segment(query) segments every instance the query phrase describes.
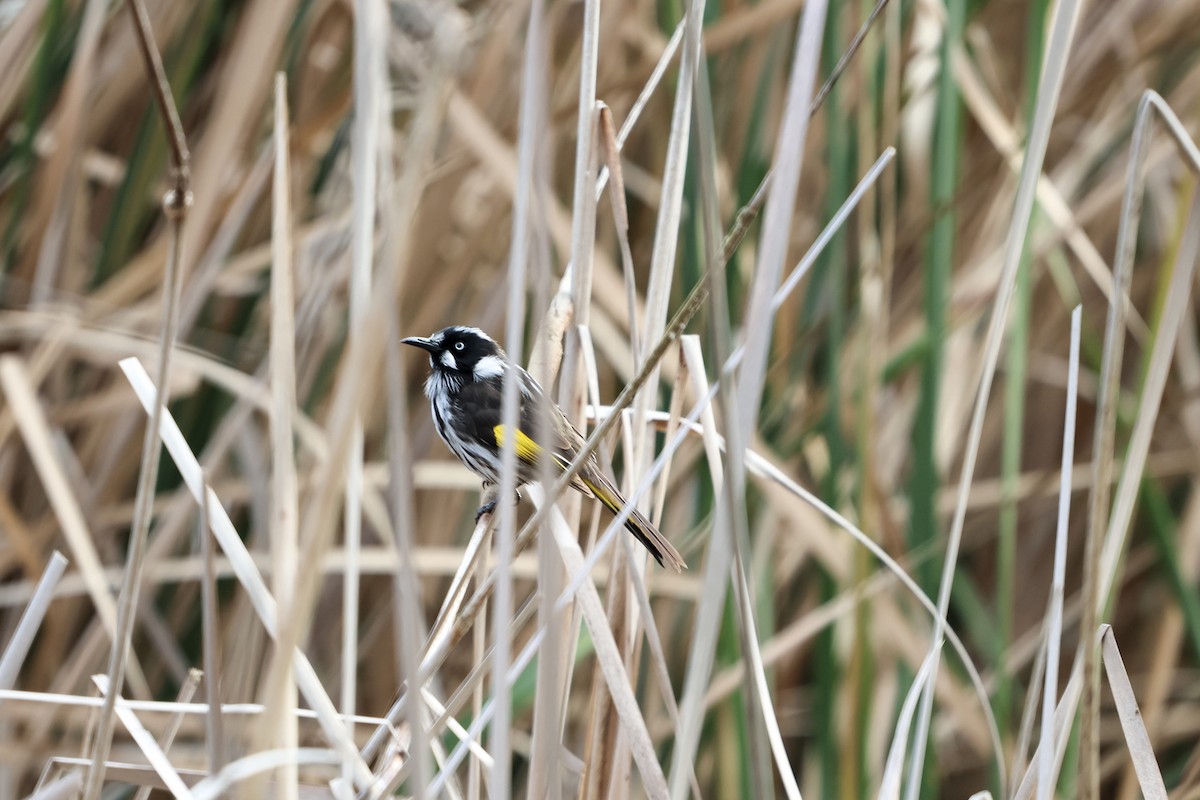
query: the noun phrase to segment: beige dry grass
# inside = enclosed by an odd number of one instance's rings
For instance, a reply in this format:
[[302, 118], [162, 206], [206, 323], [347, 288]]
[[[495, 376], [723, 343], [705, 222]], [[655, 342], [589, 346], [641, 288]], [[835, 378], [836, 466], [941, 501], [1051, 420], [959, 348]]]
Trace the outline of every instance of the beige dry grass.
[[[1200, 345], [1194, 320], [1200, 121], [1200, 1], [1084, 3], [1075, 31], [1052, 40], [1052, 0], [871, 2], [437, 2], [13, 0], [0, 6], [0, 597], [5, 665], [0, 683], [0, 797], [96, 791], [79, 770], [112, 739], [110, 784], [189, 785], [194, 796], [353, 796], [352, 786], [464, 797], [906, 796], [1048, 796], [1037, 775], [1056, 770], [1061, 796], [1192, 796], [1196, 785], [1195, 671], [1200, 665], [1200, 503], [1195, 502]], [[471, 524], [476, 482], [436, 440], [420, 390], [425, 365], [395, 343], [457, 321], [482, 326], [518, 351], [580, 424], [602, 429], [596, 450], [693, 565], [683, 576], [662, 574], [605, 515], [572, 498]], [[144, 5], [186, 139], [168, 135], [128, 8]], [[163, 373], [173, 428], [161, 471], [157, 435], [138, 447]], [[184, 217], [164, 218], [159, 201], [184, 175], [195, 199]], [[1067, 387], [1079, 393], [1073, 460], [1062, 456]], [[209, 768], [237, 760], [260, 775], [233, 788]], [[1082, 304], [1078, 376], [1068, 367], [1071, 310]], [[72, 560], [66, 576], [34, 591], [57, 549]], [[169, 304], [168, 261], [183, 270], [177, 313]], [[37, 637], [12, 636], [29, 601]], [[125, 678], [103, 701], [94, 674]], [[127, 666], [111, 646], [133, 631]], [[1060, 94], [1041, 80], [1065, 63]]]

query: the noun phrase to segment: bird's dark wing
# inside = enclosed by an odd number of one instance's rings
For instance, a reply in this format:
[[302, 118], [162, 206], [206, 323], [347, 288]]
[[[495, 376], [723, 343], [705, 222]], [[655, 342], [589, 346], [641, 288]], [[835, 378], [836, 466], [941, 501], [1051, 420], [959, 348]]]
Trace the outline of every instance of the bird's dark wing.
[[458, 414], [464, 434], [485, 445], [494, 448], [496, 444], [494, 429], [502, 420], [502, 395], [501, 386], [495, 381], [467, 381], [460, 390], [457, 397]]
[[[571, 461], [577, 448], [568, 436], [563, 435], [563, 425], [570, 427], [563, 414], [526, 372], [520, 371], [520, 409], [518, 427], [517, 455], [527, 468], [522, 470], [523, 480], [536, 480], [541, 457], [547, 450], [553, 454], [552, 468], [560, 473]], [[460, 391], [458, 400], [468, 434], [498, 452], [504, 441], [503, 434], [497, 439], [497, 431], [502, 425], [502, 403], [503, 379], [467, 382]], [[573, 487], [589, 496], [593, 493], [577, 476], [572, 482]]]

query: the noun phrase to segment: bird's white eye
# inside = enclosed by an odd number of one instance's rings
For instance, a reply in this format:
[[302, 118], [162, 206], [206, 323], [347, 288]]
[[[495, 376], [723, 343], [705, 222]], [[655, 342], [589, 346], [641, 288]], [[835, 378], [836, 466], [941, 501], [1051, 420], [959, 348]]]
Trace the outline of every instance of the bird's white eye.
[[462, 342], [458, 342], [453, 346], [456, 350], [460, 351], [464, 350], [465, 346], [466, 345]]

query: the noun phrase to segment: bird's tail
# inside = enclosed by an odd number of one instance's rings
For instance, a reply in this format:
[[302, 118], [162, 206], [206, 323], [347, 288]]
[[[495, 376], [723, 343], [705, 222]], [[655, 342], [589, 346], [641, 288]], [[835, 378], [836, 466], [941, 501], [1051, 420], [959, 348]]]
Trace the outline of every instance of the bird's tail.
[[[637, 510], [631, 508], [631, 512], [625, 522], [625, 526], [663, 567], [669, 567], [680, 573], [687, 565], [678, 552], [658, 529]], [[603, 476], [580, 476], [583, 482], [599, 501], [603, 505], [615, 514], [619, 514], [626, 505], [626, 501], [608, 479]]]

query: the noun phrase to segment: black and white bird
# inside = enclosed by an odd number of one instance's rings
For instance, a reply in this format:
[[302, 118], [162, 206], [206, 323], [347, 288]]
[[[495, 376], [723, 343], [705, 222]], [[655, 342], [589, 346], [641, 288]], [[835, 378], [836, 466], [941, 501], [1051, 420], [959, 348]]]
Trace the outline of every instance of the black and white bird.
[[[426, 337], [406, 337], [402, 342], [428, 352], [431, 374], [425, 386], [437, 431], [452, 452], [470, 469], [482, 478], [485, 486], [501, 483], [501, 450], [508, 436], [502, 420], [502, 398], [506, 369], [517, 370], [520, 405], [515, 441], [519, 486], [539, 480], [547, 454], [552, 471], [561, 474], [584, 445], [583, 437], [527, 371], [509, 361], [501, 347], [484, 332], [475, 327], [451, 326]], [[624, 526], [643, 544], [660, 565], [680, 571], [687, 566], [677, 551], [647, 518], [633, 508]], [[593, 497], [615, 514], [620, 512], [627, 502], [602, 471], [593, 455], [579, 471], [570, 484], [586, 496]], [[494, 508], [495, 500], [480, 508], [476, 517]]]

